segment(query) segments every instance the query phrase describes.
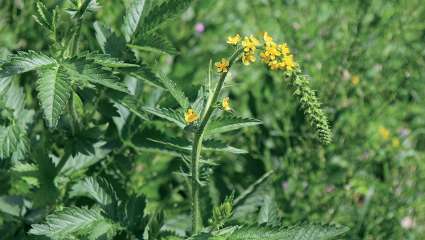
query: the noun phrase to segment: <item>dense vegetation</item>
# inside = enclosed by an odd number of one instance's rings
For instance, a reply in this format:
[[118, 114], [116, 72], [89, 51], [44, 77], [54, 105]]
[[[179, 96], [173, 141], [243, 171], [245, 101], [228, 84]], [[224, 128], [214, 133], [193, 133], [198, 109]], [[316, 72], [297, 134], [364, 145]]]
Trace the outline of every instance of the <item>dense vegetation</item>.
[[424, 73], [425, 65], [425, 6], [421, 0], [293, 1], [263, 0], [241, 1], [211, 0], [53, 0], [39, 1], [5, 0], [0, 5], [0, 239], [233, 239], [423, 239], [425, 235], [425, 131]]

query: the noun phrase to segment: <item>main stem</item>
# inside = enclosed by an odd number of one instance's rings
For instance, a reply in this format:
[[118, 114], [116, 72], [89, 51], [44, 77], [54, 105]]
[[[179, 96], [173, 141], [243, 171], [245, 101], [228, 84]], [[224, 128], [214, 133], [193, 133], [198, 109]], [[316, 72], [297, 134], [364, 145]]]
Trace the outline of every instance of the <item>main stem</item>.
[[[217, 101], [224, 84], [224, 82], [228, 72], [222, 73], [214, 91], [212, 97], [209, 98], [205, 107], [204, 113], [202, 117], [198, 128], [194, 135], [194, 139], [191, 158], [192, 186], [192, 234], [198, 234], [202, 227], [202, 223], [199, 198], [200, 187], [199, 170], [199, 163], [201, 155], [203, 139], [204, 135], [205, 129], [212, 114], [214, 110], [214, 105]], [[237, 49], [231, 57], [229, 61], [229, 65], [228, 69], [230, 70], [230, 68], [233, 64], [240, 56], [242, 49]]]

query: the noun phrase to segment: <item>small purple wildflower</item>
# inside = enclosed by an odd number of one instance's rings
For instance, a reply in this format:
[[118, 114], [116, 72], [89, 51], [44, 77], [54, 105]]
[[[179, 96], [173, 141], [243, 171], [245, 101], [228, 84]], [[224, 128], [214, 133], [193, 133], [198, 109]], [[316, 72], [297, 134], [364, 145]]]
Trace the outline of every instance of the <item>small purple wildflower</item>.
[[199, 22], [197, 23], [196, 23], [195, 27], [195, 31], [198, 33], [203, 33], [205, 30], [205, 25], [203, 23]]

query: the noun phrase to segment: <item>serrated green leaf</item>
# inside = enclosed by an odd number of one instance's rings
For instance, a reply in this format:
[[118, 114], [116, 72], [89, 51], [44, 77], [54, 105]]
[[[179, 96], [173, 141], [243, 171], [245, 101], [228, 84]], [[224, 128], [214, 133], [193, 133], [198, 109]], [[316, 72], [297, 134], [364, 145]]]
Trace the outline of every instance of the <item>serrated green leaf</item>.
[[142, 110], [149, 113], [174, 123], [179, 127], [183, 129], [185, 128], [186, 124], [184, 120], [184, 113], [181, 111], [164, 108], [143, 107]]
[[43, 68], [37, 71], [39, 78], [36, 83], [37, 85], [38, 98], [40, 102], [43, 109], [44, 116], [48, 124], [48, 126], [52, 128], [56, 126], [60, 117], [62, 114], [70, 97], [72, 90], [70, 80], [62, 67], [58, 65], [53, 65], [48, 67]]
[[236, 154], [245, 154], [248, 152], [245, 150], [241, 149], [230, 146], [223, 142], [216, 140], [205, 140], [203, 144], [203, 149], [207, 151], [211, 151], [226, 152]]
[[17, 125], [11, 125], [6, 127], [0, 125], [0, 159], [11, 158], [14, 160], [20, 160], [24, 158], [24, 156], [28, 151], [30, 146], [28, 137], [27, 137], [25, 132], [22, 128]]
[[74, 7], [72, 8], [67, 9], [66, 12], [72, 17], [76, 19], [81, 19], [85, 17], [88, 14], [92, 12], [96, 12], [99, 8], [100, 7], [97, 3], [96, 0], [83, 0], [83, 2], [76, 2], [74, 3]]
[[130, 196], [130, 197], [127, 202], [126, 200], [125, 206], [124, 217], [122, 220], [130, 231], [135, 232], [143, 232], [143, 231], [145, 227], [144, 220], [144, 215], [146, 204], [146, 198], [143, 196]]
[[269, 194], [268, 194], [264, 196], [264, 198], [263, 203], [261, 207], [260, 211], [258, 215], [257, 223], [260, 225], [276, 226], [280, 225], [280, 219], [279, 221], [278, 211], [279, 211], [276, 203], [273, 197]]
[[26, 52], [19, 52], [16, 54], [9, 57], [8, 61], [1, 66], [0, 71], [0, 78], [4, 78], [23, 73], [41, 68], [50, 65], [56, 64], [56, 60], [48, 56], [38, 52], [32, 51]]
[[113, 57], [108, 54], [90, 53], [89, 53], [85, 55], [86, 59], [91, 60], [100, 65], [111, 68], [126, 68], [131, 67], [135, 68], [140, 66], [136, 64], [125, 63], [125, 62]]
[[96, 21], [96, 22], [93, 23], [93, 25], [95, 32], [96, 39], [103, 53], [106, 53], [106, 51], [105, 47], [108, 40], [112, 34], [111, 30], [107, 28], [101, 23]]
[[155, 53], [175, 55], [178, 53], [176, 48], [173, 45], [167, 38], [162, 36], [158, 34], [150, 33], [152, 34], [147, 34], [140, 38], [135, 41], [134, 44], [130, 44], [126, 45], [133, 49], [139, 51], [153, 52]]
[[301, 224], [295, 226], [280, 228], [263, 227], [257, 226], [243, 227], [236, 230], [232, 234], [221, 239], [236, 240], [265, 240], [263, 239], [272, 240], [326, 240], [331, 239], [348, 231], [348, 228], [344, 227], [339, 227], [331, 225], [305, 224]]
[[90, 234], [92, 230], [97, 228], [99, 225], [103, 224], [108, 226], [108, 229], [115, 227], [102, 216], [100, 209], [94, 208], [91, 209], [74, 207], [69, 207], [63, 209], [63, 210], [47, 216], [45, 224], [33, 224], [30, 229], [29, 233], [35, 235], [43, 235], [51, 238], [58, 239], [64, 239], [70, 237], [70, 235], [79, 236], [86, 236]]
[[263, 123], [259, 120], [250, 118], [244, 118], [236, 116], [224, 115], [222, 117], [216, 118], [211, 119], [207, 127], [205, 135], [207, 136], [210, 135], [228, 132], [231, 131], [246, 127], [258, 125]]
[[97, 202], [103, 206], [107, 206], [113, 202], [116, 202], [117, 198], [117, 196], [113, 188], [106, 180], [102, 178], [98, 178], [96, 179], [92, 177], [87, 177], [83, 182], [83, 186], [89, 196], [90, 197], [97, 201]]
[[[182, 138], [169, 137], [164, 135], [156, 134], [155, 137], [148, 138], [136, 145], [147, 150], [151, 150], [174, 155], [189, 154], [192, 150], [192, 143], [186, 139]], [[226, 152], [236, 154], [243, 154], [247, 153], [245, 150], [239, 149], [228, 145], [222, 142], [214, 140], [208, 140], [203, 143], [203, 148], [205, 151], [218, 152]]]
[[161, 76], [160, 79], [164, 86], [179, 104], [181, 107], [182, 108], [186, 110], [190, 105], [189, 100], [186, 96], [184, 92], [177, 86], [175, 82], [165, 76]]
[[91, 166], [95, 164], [106, 157], [111, 150], [103, 146], [107, 143], [100, 141], [102, 142], [98, 142], [93, 145], [94, 151], [94, 153], [89, 153], [85, 154], [81, 153], [78, 153], [74, 156], [70, 156], [67, 160], [65, 164], [62, 168], [59, 175], [70, 176], [76, 173], [81, 172], [85, 170]]
[[117, 95], [107, 94], [111, 97], [114, 104], [118, 104], [120, 107], [124, 107], [137, 116], [144, 120], [148, 120], [149, 119], [145, 112], [141, 111], [138, 103], [136, 97], [130, 95], [122, 96], [122, 93], [121, 95]]
[[148, 13], [143, 19], [142, 28], [142, 33], [148, 32], [158, 27], [167, 20], [168, 20], [176, 16], [185, 10], [194, 0], [167, 0], [156, 6], [151, 9]]
[[152, 70], [147, 64], [143, 63], [139, 63], [139, 67], [133, 69], [133, 68], [129, 70], [129, 74], [137, 79], [142, 79], [140, 80], [146, 81], [151, 84], [155, 86], [160, 88], [164, 88], [164, 85], [161, 80]]
[[25, 213], [25, 204], [26, 200], [22, 197], [18, 196], [0, 196], [0, 212], [6, 213], [13, 216], [18, 217], [22, 217]]
[[83, 58], [74, 58], [66, 61], [61, 65], [64, 67], [70, 79], [79, 83], [84, 86], [92, 84], [97, 84], [115, 90], [126, 93], [129, 93], [127, 86], [117, 77], [107, 68], [100, 65], [96, 63], [92, 60], [88, 60]]
[[0, 105], [2, 105], [9, 110], [13, 112], [15, 119], [21, 122], [19, 116], [26, 113], [23, 112], [24, 109], [25, 99], [23, 88], [19, 84], [18, 78], [14, 80], [10, 77], [6, 78], [0, 78]]
[[145, 10], [145, 6], [146, 2], [149, 2], [149, 0], [131, 0], [125, 14], [123, 23], [122, 30], [127, 42], [130, 42], [142, 18], [142, 14], [143, 14]]
[[54, 32], [56, 27], [56, 12], [55, 10], [49, 11], [43, 2], [39, 1], [38, 0], [35, 4], [36, 13], [33, 16], [36, 22], [46, 29], [51, 32]]

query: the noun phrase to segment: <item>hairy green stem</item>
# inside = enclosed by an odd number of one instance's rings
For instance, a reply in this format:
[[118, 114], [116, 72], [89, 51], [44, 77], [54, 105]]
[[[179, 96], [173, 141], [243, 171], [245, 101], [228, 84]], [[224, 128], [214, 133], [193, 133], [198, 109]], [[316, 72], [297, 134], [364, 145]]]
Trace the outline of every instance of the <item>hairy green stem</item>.
[[[214, 110], [214, 105], [217, 101], [224, 84], [224, 82], [228, 72], [222, 73], [213, 93], [212, 97], [209, 97], [203, 114], [197, 130], [194, 135], [194, 139], [193, 143], [191, 159], [192, 185], [192, 234], [198, 234], [202, 227], [202, 223], [200, 207], [199, 196], [200, 189], [199, 168], [199, 163], [201, 155], [203, 139], [204, 135], [205, 129]], [[230, 58], [229, 63], [229, 71], [233, 64], [240, 56], [242, 49], [237, 49]]]

